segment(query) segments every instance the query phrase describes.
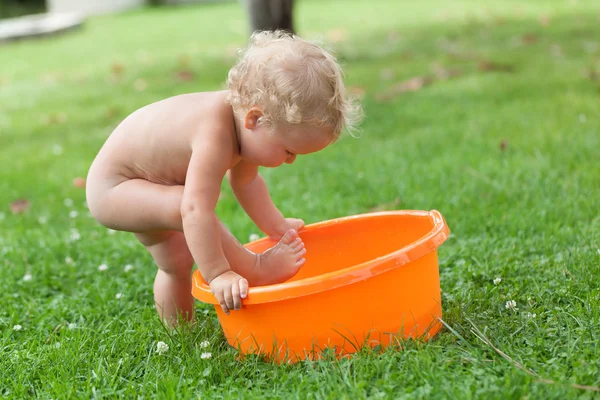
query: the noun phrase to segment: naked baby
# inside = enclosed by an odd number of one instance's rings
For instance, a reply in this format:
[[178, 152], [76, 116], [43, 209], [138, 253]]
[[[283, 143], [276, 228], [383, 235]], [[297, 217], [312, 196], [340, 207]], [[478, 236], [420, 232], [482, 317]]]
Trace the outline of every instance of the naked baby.
[[[347, 99], [341, 70], [334, 57], [317, 45], [281, 32], [263, 32], [252, 35], [249, 46], [229, 73], [226, 91], [185, 94], [162, 100], [137, 110], [123, 121], [110, 136], [91, 165], [87, 181], [87, 201], [92, 215], [102, 224], [113, 229], [132, 232], [147, 249], [158, 266], [154, 287], [155, 303], [160, 316], [172, 325], [180, 314], [189, 319], [194, 318], [191, 290], [191, 272], [194, 262], [225, 312], [239, 309], [249, 287], [281, 282], [293, 277], [304, 264], [305, 247], [297, 233], [305, 226], [301, 219], [285, 218], [273, 203], [258, 168], [292, 164], [298, 156], [320, 151], [337, 139], [344, 128], [351, 128], [359, 109]], [[218, 219], [215, 212], [222, 181], [226, 176], [240, 204], [260, 230], [279, 241], [277, 245], [262, 254], [256, 254], [244, 248]]]

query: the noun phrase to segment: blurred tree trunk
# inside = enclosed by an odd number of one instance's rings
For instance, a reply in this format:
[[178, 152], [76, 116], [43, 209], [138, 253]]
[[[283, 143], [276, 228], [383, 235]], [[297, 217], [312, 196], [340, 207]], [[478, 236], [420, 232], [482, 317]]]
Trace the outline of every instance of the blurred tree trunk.
[[295, 33], [293, 26], [293, 6], [294, 0], [243, 0], [245, 4], [250, 20], [252, 31], [276, 30], [280, 29]]

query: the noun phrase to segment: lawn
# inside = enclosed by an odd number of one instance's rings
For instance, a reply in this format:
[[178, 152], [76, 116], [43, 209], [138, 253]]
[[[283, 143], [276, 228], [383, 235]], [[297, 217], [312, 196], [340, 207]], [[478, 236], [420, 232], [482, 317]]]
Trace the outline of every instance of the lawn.
[[[263, 171], [275, 201], [284, 213], [310, 222], [382, 209], [437, 209], [445, 216], [453, 235], [440, 249], [440, 269], [445, 328], [432, 342], [404, 342], [381, 353], [364, 351], [349, 359], [279, 366], [255, 358], [240, 362], [224, 340], [213, 309], [197, 302], [200, 324], [171, 333], [162, 326], [154, 310], [152, 288], [155, 268], [150, 257], [130, 234], [106, 230], [88, 215], [84, 190], [73, 185], [73, 179], [84, 176], [99, 147], [122, 118], [143, 105], [175, 94], [221, 88], [238, 49], [246, 40], [247, 23], [239, 2], [144, 10], [87, 20], [84, 29], [47, 39], [4, 44], [0, 49], [0, 305], [0, 394], [6, 398], [190, 398], [498, 398], [597, 398], [600, 394], [600, 144], [600, 3], [592, 0], [508, 1], [300, 1], [296, 9], [297, 29], [308, 38], [321, 37], [335, 49], [345, 66], [348, 84], [363, 100], [366, 117], [361, 138], [346, 137], [322, 152], [298, 159], [294, 165]], [[217, 213], [242, 242], [257, 231], [225, 185]], [[170, 347], [163, 355], [155, 352], [161, 340]]]

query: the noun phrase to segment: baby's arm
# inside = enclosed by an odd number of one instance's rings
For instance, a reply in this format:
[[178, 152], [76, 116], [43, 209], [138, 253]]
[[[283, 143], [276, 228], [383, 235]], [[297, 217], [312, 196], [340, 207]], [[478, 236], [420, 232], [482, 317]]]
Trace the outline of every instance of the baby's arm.
[[191, 253], [202, 276], [210, 286], [213, 293], [226, 313], [231, 309], [239, 309], [241, 305], [241, 298], [247, 297], [248, 281], [232, 271], [223, 251], [220, 238], [219, 222], [214, 211], [218, 200], [222, 180], [229, 166], [229, 158], [223, 155], [223, 146], [217, 141], [206, 140], [194, 147], [188, 169], [181, 207], [184, 234]]
[[273, 203], [264, 180], [258, 172], [258, 166], [241, 160], [237, 165], [228, 172], [227, 176], [233, 191], [236, 197], [246, 212], [255, 223], [259, 229], [271, 237], [277, 239], [281, 238], [289, 229], [294, 229], [299, 230], [304, 226], [304, 222], [297, 219], [288, 218], [286, 219]]

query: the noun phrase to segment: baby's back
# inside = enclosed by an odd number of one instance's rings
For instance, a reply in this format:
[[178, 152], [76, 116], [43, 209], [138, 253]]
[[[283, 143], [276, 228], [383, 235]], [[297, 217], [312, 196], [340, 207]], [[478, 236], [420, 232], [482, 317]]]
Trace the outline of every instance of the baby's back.
[[186, 94], [169, 98], [141, 108], [128, 117], [114, 130], [97, 156], [92, 169], [98, 165], [106, 174], [130, 179], [141, 178], [157, 183], [169, 185], [184, 184], [192, 150], [192, 143], [200, 135], [211, 135], [214, 128], [233, 119], [227, 117], [229, 106], [225, 102], [226, 92], [206, 92], [200, 93]]

